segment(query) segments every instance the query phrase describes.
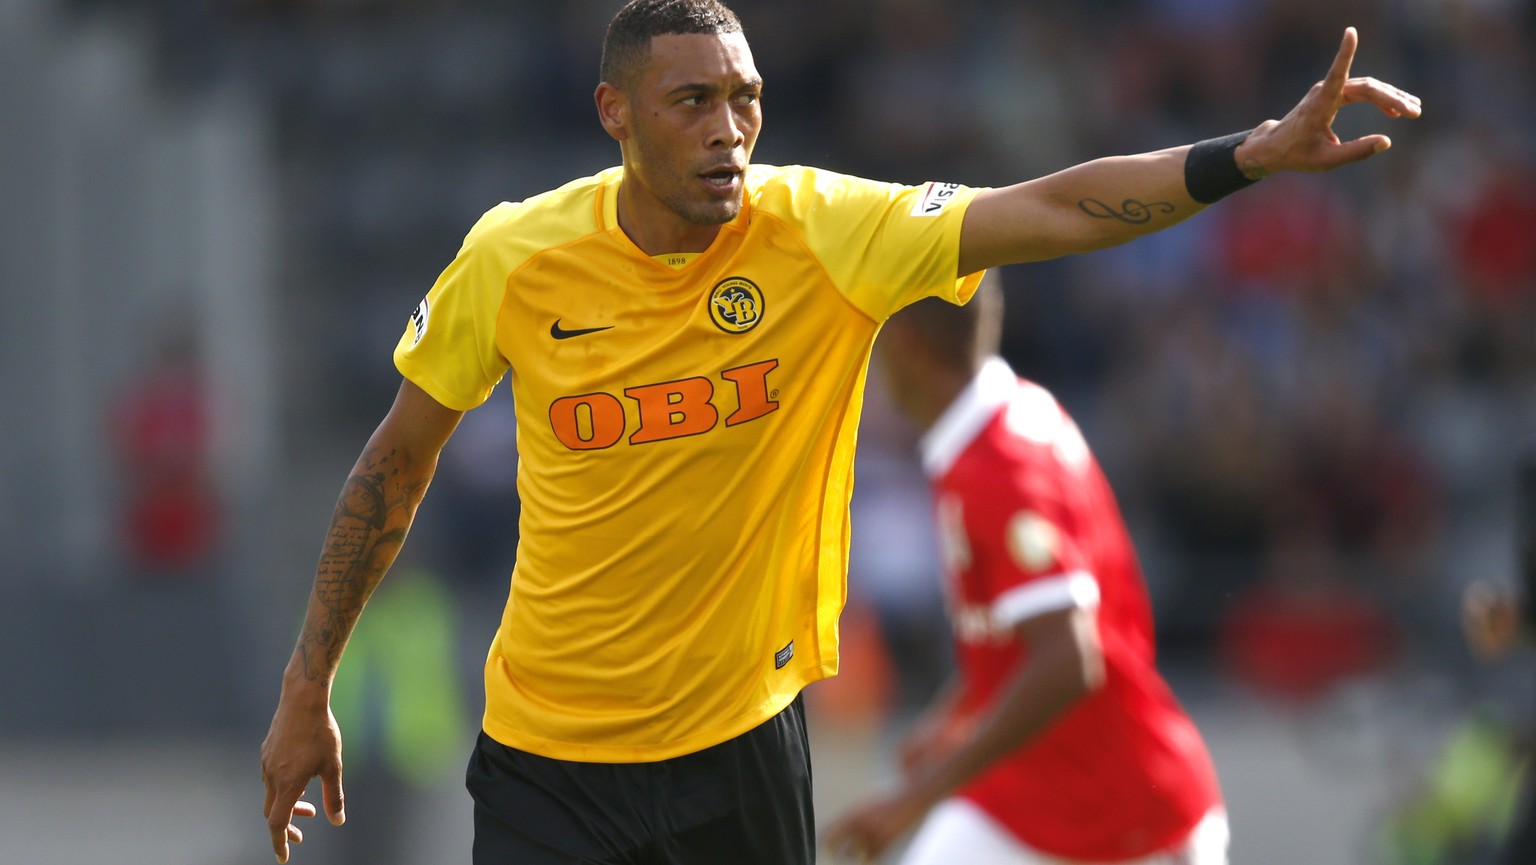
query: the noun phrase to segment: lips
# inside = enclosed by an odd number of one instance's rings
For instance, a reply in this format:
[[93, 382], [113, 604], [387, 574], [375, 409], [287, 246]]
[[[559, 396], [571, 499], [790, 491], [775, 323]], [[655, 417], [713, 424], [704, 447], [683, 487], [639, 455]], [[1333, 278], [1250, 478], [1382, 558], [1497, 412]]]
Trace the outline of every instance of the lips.
[[743, 168], [733, 165], [718, 165], [710, 168], [698, 174], [699, 178], [711, 189], [726, 192], [734, 191], [736, 185], [743, 173]]

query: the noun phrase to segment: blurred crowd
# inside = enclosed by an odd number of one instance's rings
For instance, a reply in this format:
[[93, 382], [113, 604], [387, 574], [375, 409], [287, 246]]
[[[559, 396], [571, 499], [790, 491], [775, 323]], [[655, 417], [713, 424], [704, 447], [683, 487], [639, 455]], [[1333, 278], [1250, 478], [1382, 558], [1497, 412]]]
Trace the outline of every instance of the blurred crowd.
[[[1392, 123], [1362, 107], [1339, 117], [1341, 136], [1388, 130], [1397, 147], [1383, 158], [1327, 176], [1272, 178], [1174, 230], [1106, 253], [1005, 270], [1009, 307], [1005, 353], [1019, 371], [1053, 389], [1080, 421], [1118, 490], [1145, 560], [1166, 653], [1185, 660], [1218, 659], [1221, 669], [1266, 694], [1305, 701], [1356, 675], [1459, 658], [1453, 603], [1466, 579], [1512, 577], [1512, 464], [1536, 421], [1536, 10], [1520, 0], [1013, 0], [736, 0], [766, 84], [759, 162], [808, 163], [888, 180], [1007, 185], [1102, 155], [1149, 150], [1232, 132], [1285, 112], [1326, 69], [1346, 24], [1362, 32], [1356, 69], [1423, 96], [1425, 117]], [[492, 0], [140, 0], [160, 44], [160, 74], [173, 89], [236, 81], [258, 88], [278, 116], [284, 173], [285, 291], [326, 336], [312, 361], [323, 373], [291, 386], [309, 424], [366, 431], [398, 383], [388, 355], [409, 313], [479, 213], [618, 161], [591, 108], [601, 36], [617, 0], [541, 3]], [[898, 669], [920, 682], [901, 702], [917, 701], [942, 670], [932, 547], [912, 526], [926, 522], [926, 494], [911, 455], [917, 432], [902, 426], [872, 386], [855, 500], [854, 598], [883, 630]], [[513, 438], [504, 405], [471, 414], [425, 509], [452, 572], [484, 588], [504, 578], [512, 550], [510, 498]], [[83, 10], [124, 4], [77, 0]]]

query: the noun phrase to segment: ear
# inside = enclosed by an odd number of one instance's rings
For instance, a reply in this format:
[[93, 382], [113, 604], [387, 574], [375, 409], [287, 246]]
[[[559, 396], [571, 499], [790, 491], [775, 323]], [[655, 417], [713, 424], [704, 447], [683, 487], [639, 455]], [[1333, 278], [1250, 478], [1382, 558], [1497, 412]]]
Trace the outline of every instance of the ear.
[[624, 142], [629, 136], [629, 108], [627, 95], [608, 82], [598, 84], [594, 97], [601, 124], [607, 133], [617, 141]]

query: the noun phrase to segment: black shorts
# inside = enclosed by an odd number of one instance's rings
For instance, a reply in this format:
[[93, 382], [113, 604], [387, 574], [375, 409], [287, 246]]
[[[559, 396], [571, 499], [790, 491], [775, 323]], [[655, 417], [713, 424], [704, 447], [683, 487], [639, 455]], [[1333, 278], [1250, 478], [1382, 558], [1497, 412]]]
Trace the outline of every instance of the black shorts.
[[798, 697], [783, 712], [745, 734], [696, 753], [651, 763], [585, 763], [552, 759], [509, 748], [481, 733], [469, 764], [466, 784], [475, 804], [474, 865], [808, 865], [815, 861], [810, 759], [802, 699]]

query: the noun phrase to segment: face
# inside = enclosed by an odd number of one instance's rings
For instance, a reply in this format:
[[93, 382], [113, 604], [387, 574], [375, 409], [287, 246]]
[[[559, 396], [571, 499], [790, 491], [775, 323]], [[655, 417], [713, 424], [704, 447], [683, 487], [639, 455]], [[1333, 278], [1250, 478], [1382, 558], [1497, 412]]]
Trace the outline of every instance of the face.
[[692, 225], [713, 226], [731, 221], [741, 209], [745, 171], [761, 125], [760, 99], [762, 84], [743, 33], [665, 35], [652, 39], [650, 61], [623, 92], [605, 83], [596, 94], [603, 125], [622, 144], [627, 182], [634, 179], [641, 206], [661, 214], [667, 211]]

